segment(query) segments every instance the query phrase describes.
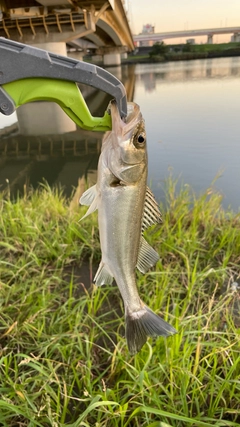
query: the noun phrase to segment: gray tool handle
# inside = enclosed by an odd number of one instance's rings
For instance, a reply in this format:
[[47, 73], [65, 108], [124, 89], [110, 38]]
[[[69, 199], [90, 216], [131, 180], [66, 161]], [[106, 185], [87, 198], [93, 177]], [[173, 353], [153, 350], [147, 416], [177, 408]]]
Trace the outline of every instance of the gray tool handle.
[[103, 68], [67, 57], [62, 56], [45, 51], [37, 48], [0, 37], [0, 85], [21, 79], [37, 77], [44, 78], [49, 78], [66, 80], [89, 85], [105, 92], [113, 96], [116, 100], [121, 117], [124, 118], [127, 116], [127, 101], [125, 87], [117, 78]]

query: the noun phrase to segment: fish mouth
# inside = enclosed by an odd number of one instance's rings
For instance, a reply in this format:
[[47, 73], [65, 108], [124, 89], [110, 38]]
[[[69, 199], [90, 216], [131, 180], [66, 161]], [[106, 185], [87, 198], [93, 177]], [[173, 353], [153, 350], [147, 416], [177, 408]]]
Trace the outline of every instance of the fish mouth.
[[133, 102], [128, 102], [127, 105], [127, 115], [126, 119], [122, 120], [120, 116], [119, 110], [117, 104], [115, 100], [110, 101], [110, 109], [112, 121], [112, 130], [118, 135], [124, 136], [125, 135], [135, 128], [139, 121], [143, 120], [139, 105]]

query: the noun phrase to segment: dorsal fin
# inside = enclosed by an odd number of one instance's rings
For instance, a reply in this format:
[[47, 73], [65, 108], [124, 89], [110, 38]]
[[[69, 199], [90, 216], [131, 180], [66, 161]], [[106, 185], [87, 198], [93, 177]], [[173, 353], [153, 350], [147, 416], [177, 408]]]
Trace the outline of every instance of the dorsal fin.
[[153, 194], [149, 188], [148, 186], [147, 188], [145, 197], [145, 201], [143, 214], [142, 221], [142, 225], [141, 229], [142, 233], [146, 230], [145, 229], [155, 224], [162, 223], [162, 216], [160, 212], [158, 204]]

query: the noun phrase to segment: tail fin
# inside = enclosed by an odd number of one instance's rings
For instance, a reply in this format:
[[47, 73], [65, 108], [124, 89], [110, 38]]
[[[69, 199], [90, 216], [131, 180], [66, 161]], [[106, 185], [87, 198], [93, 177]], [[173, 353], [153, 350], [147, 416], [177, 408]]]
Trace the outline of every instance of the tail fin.
[[140, 351], [143, 346], [147, 340], [148, 336], [154, 337], [158, 336], [162, 336], [166, 337], [178, 333], [175, 329], [152, 311], [149, 307], [143, 305], [142, 309], [136, 312], [130, 313], [127, 310], [126, 315], [126, 336], [128, 348], [131, 354], [135, 354]]

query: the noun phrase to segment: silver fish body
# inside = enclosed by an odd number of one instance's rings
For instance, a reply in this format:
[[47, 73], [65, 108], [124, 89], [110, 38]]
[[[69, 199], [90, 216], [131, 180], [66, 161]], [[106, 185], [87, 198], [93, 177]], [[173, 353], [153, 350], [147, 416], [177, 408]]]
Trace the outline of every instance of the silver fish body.
[[114, 278], [121, 293], [124, 302], [126, 321], [126, 334], [129, 351], [133, 354], [139, 351], [149, 336], [167, 336], [176, 333], [175, 329], [145, 306], [139, 296], [136, 283], [136, 266], [143, 274], [158, 261], [159, 255], [143, 238], [142, 233], [148, 226], [161, 222], [161, 215], [157, 204], [152, 193], [147, 187], [147, 160], [146, 137], [144, 123], [138, 104], [128, 103], [128, 114], [126, 123], [121, 120], [116, 103], [111, 102], [112, 131], [106, 133], [103, 140], [102, 152], [99, 159], [97, 184], [86, 191], [80, 199], [80, 203], [90, 206], [86, 214], [86, 216], [98, 208], [98, 219], [102, 259], [94, 279], [96, 285], [111, 284]]

